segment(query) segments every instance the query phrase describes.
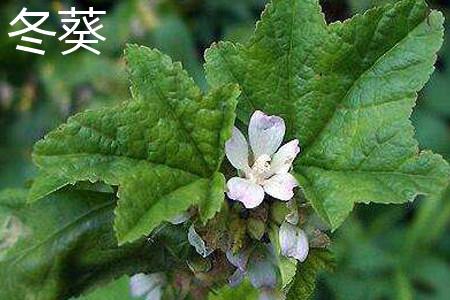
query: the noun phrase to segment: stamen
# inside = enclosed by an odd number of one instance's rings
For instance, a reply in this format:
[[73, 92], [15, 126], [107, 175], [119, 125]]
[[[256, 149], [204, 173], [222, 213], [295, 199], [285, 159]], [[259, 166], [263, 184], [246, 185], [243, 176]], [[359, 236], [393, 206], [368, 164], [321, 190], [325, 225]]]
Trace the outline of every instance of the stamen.
[[251, 172], [249, 172], [248, 177], [250, 180], [256, 183], [261, 184], [266, 178], [268, 174], [270, 174], [271, 167], [270, 165], [271, 157], [267, 155], [264, 154], [257, 158], [251, 169]]

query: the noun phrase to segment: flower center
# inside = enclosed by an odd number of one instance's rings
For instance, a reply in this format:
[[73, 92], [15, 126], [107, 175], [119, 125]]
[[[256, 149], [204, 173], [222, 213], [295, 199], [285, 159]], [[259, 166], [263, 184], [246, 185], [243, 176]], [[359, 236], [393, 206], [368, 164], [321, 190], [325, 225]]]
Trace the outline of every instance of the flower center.
[[264, 154], [264, 155], [259, 156], [255, 161], [248, 175], [247, 176], [251, 181], [258, 184], [262, 184], [267, 177], [269, 176], [271, 168], [270, 163], [271, 159], [269, 155]]

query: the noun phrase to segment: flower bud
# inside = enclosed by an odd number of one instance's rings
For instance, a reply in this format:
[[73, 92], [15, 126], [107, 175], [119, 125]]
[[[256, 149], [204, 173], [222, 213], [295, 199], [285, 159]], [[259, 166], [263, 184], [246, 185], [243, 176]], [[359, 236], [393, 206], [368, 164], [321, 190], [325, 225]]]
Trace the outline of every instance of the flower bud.
[[274, 288], [277, 283], [277, 267], [273, 263], [269, 256], [269, 253], [253, 253], [249, 261], [247, 274], [250, 281], [253, 286], [258, 289], [263, 288]]
[[250, 236], [251, 237], [256, 240], [261, 240], [261, 239], [265, 232], [266, 226], [266, 225], [262, 220], [255, 218], [249, 218], [247, 221], [247, 231]]
[[294, 258], [302, 262], [306, 260], [309, 250], [309, 246], [307, 237], [305, 232], [299, 228], [285, 221], [281, 226], [279, 232], [279, 239], [281, 251], [282, 255]]
[[285, 202], [277, 201], [275, 201], [272, 205], [271, 207], [270, 214], [272, 220], [277, 224], [282, 224], [285, 220], [286, 216], [288, 215], [290, 211], [288, 207]]

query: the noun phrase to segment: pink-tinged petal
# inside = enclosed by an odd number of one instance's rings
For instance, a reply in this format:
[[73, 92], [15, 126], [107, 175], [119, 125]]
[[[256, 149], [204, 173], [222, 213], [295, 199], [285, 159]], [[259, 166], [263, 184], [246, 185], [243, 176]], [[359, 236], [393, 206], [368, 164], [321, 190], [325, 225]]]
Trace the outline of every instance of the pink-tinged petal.
[[235, 177], [230, 179], [227, 183], [228, 190], [227, 195], [230, 199], [242, 202], [246, 208], [250, 209], [259, 206], [263, 202], [264, 196], [264, 190], [261, 186], [254, 183], [246, 179]]
[[257, 158], [265, 154], [269, 156], [272, 156], [280, 146], [283, 140], [285, 133], [285, 123], [283, 119], [277, 116], [268, 116], [260, 111], [256, 111], [252, 116], [250, 120], [249, 127], [249, 139], [252, 150], [255, 157]]
[[309, 245], [307, 237], [305, 232], [299, 228], [291, 224], [284, 222], [281, 226], [279, 232], [279, 239], [281, 251], [282, 255], [289, 257], [295, 258], [301, 262], [305, 261], [309, 252]]
[[288, 173], [280, 174], [272, 176], [271, 178], [265, 181], [264, 185], [264, 189], [266, 193], [275, 198], [283, 201], [287, 201], [292, 199], [294, 195], [293, 189], [298, 186], [297, 179], [296, 181], [295, 177]]
[[279, 174], [288, 173], [291, 167], [293, 162], [297, 156], [300, 152], [299, 141], [295, 139], [284, 145], [275, 153], [272, 159], [271, 164], [271, 170], [273, 174]]
[[225, 147], [225, 152], [227, 157], [230, 162], [236, 169], [241, 170], [247, 170], [249, 167], [248, 159], [249, 153], [248, 144], [243, 134], [234, 126], [232, 133], [232, 137], [226, 142]]

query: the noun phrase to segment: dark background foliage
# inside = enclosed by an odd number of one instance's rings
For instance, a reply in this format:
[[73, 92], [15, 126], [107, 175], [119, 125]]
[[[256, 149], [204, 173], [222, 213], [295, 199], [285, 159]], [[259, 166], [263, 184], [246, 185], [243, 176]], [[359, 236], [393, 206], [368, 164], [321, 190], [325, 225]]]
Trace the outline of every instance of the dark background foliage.
[[[133, 42], [158, 48], [180, 61], [202, 87], [206, 88], [202, 70], [203, 52], [212, 42], [220, 40], [247, 41], [265, 4], [265, 0], [167, 0], [153, 1], [145, 0], [53, 1], [12, 0], [0, 2], [0, 189], [28, 186], [36, 171], [31, 162], [31, 149], [34, 142], [69, 116], [81, 110], [111, 105], [129, 98], [126, 73], [121, 56], [125, 43]], [[321, 275], [316, 297], [322, 299], [448, 299], [450, 291], [450, 191], [445, 197], [431, 201], [418, 201], [400, 206], [371, 205], [358, 207], [352, 217], [334, 235], [334, 248], [338, 265], [335, 273]], [[98, 45], [102, 53], [99, 57], [83, 50], [67, 56], [60, 55], [65, 46], [54, 38], [44, 39], [43, 48], [48, 52], [43, 56], [29, 54], [15, 50], [17, 39], [9, 38], [7, 32], [14, 30], [8, 24], [24, 6], [30, 11], [49, 11], [51, 16], [44, 26], [61, 34], [57, 11], [72, 7], [83, 9], [93, 6], [98, 10], [105, 9], [108, 14], [102, 18], [104, 26], [102, 33], [108, 40]], [[431, 149], [450, 160], [450, 37], [446, 32], [446, 41], [440, 53], [435, 72], [427, 86], [421, 93], [412, 118], [421, 147]], [[373, 0], [322, 0], [323, 9], [329, 22], [345, 19], [374, 5], [393, 1]], [[450, 4], [447, 0], [429, 1], [432, 7], [440, 9], [449, 17]], [[122, 279], [115, 287], [117, 297], [127, 286]]]

